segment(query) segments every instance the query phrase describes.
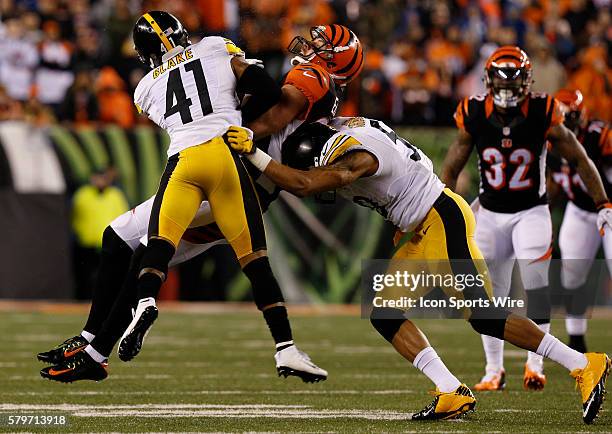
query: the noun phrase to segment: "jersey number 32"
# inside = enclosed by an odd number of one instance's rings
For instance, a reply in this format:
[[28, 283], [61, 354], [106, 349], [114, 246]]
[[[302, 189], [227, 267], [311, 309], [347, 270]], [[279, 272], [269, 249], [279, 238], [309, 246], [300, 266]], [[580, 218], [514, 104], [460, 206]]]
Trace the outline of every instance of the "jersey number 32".
[[527, 177], [530, 165], [533, 161], [533, 155], [529, 150], [522, 148], [514, 150], [509, 156], [507, 162], [505, 156], [496, 148], [491, 147], [485, 149], [482, 153], [482, 160], [489, 164], [489, 170], [485, 170], [485, 175], [490, 186], [495, 189], [500, 189], [506, 187], [506, 166], [508, 162], [515, 167], [508, 183], [509, 190], [523, 190], [532, 187], [533, 180]]

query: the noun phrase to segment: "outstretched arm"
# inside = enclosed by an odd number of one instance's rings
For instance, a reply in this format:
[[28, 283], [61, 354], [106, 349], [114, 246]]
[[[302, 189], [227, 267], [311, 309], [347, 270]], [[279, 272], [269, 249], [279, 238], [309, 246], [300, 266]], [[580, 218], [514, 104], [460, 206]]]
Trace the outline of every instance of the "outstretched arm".
[[563, 124], [552, 126], [549, 131], [547, 138], [559, 152], [571, 165], [575, 166], [578, 173], [588, 190], [588, 191], [596, 205], [602, 205], [608, 201], [600, 176], [595, 165], [587, 155], [586, 152], [573, 133], [567, 128]]
[[259, 148], [255, 152], [251, 151], [253, 145], [251, 140], [240, 131], [227, 133], [231, 147], [239, 153], [243, 153], [256, 168], [262, 172], [273, 182], [283, 189], [301, 197], [308, 196], [318, 193], [337, 189], [353, 182], [363, 176], [373, 175], [378, 170], [378, 161], [373, 155], [366, 151], [350, 151], [340, 157], [331, 165], [313, 168], [306, 171], [295, 169], [277, 162]]
[[473, 148], [472, 136], [464, 130], [460, 129], [456, 138], [449, 148], [444, 160], [440, 178], [443, 183], [453, 191], [456, 187], [457, 180], [461, 171], [464, 167], [468, 160]]

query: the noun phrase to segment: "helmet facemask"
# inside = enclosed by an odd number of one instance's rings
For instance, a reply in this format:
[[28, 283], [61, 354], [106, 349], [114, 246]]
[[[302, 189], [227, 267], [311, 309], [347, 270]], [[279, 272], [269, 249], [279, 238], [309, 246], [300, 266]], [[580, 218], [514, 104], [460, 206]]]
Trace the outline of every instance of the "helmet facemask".
[[315, 57], [319, 57], [323, 61], [329, 63], [333, 61], [334, 54], [340, 47], [335, 47], [324, 32], [317, 27], [313, 27], [310, 32], [311, 34], [311, 39], [310, 41], [300, 36], [295, 36], [288, 46], [288, 51], [296, 56], [291, 61], [293, 65], [306, 62], [312, 61]]
[[517, 67], [511, 64], [505, 65], [493, 65], [486, 70], [485, 79], [486, 84], [492, 95], [493, 99], [495, 105], [502, 108], [510, 108], [519, 106], [526, 97], [531, 85], [531, 70]]

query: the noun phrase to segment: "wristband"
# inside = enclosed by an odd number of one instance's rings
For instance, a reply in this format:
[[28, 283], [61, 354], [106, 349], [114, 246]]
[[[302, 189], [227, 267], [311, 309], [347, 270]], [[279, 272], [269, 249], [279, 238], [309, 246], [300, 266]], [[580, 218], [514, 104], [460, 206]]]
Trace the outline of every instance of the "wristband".
[[262, 149], [257, 148], [254, 153], [246, 155], [246, 157], [259, 171], [264, 172], [268, 165], [272, 159], [268, 154], [261, 150]]
[[605, 200], [597, 204], [596, 203], [596, 208], [598, 211], [604, 208], [612, 208], [612, 205], [608, 199]]

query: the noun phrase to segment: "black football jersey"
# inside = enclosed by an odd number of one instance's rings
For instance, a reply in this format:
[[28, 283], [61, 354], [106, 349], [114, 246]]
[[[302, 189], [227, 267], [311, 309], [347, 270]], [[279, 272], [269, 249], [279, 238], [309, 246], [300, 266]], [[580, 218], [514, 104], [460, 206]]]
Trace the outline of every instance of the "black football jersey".
[[[604, 172], [604, 164], [605, 160], [612, 160], [612, 135], [610, 132], [610, 126], [601, 121], [593, 120], [588, 123], [587, 126], [580, 131], [577, 137], [580, 142], [584, 147], [589, 157], [595, 164], [598, 169], [608, 197], [612, 194], [612, 186]], [[562, 187], [568, 199], [581, 209], [591, 212], [597, 212], [596, 207], [584, 184], [576, 170], [576, 168], [570, 165], [563, 159], [553, 153], [549, 155], [547, 162], [553, 181]]]
[[563, 117], [554, 98], [544, 94], [530, 93], [520, 107], [510, 115], [502, 115], [495, 111], [492, 99], [489, 95], [479, 95], [464, 99], [459, 105], [455, 114], [456, 125], [470, 134], [478, 154], [480, 177], [480, 204], [485, 208], [494, 212], [513, 213], [528, 209], [534, 206], [547, 203], [545, 175], [546, 159], [546, 137], [549, 127], [563, 123]]

